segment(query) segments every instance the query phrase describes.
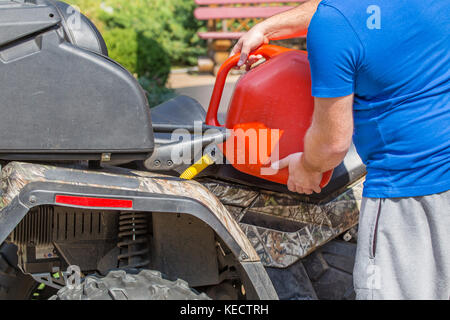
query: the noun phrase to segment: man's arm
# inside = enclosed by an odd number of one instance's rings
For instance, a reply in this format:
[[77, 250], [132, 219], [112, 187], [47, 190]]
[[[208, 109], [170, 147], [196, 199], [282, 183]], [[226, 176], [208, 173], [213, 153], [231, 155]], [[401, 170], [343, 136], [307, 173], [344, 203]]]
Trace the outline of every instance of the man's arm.
[[304, 154], [302, 158], [303, 165], [308, 169], [312, 171], [325, 172], [335, 168], [341, 163], [348, 151], [351, 145], [353, 133], [353, 94], [348, 96], [336, 98], [315, 98], [315, 107], [312, 124], [305, 135], [304, 142]]
[[288, 186], [290, 190], [308, 194], [321, 191], [319, 185], [324, 172], [337, 166], [343, 159], [351, 143], [353, 132], [353, 97], [355, 90], [355, 79], [357, 70], [363, 65], [364, 51], [361, 41], [348, 21], [337, 9], [321, 1], [309, 24], [307, 42], [312, 84], [311, 88], [312, 94], [315, 98], [315, 107], [312, 124], [304, 139], [304, 153], [292, 155], [281, 161], [281, 167], [288, 166], [290, 172]]
[[315, 108], [312, 123], [305, 136], [304, 141], [304, 152], [293, 154], [271, 165], [275, 169], [281, 169], [289, 166], [289, 174], [288, 187], [290, 191], [309, 194], [315, 192], [319, 193], [321, 190], [319, 185], [322, 179], [323, 173], [336, 167], [341, 163], [347, 153], [352, 141], [353, 131], [353, 116], [352, 112], [353, 102], [353, 94], [347, 96], [336, 98], [315, 98]]
[[249, 53], [263, 44], [267, 43], [271, 40], [276, 40], [294, 37], [298, 34], [307, 29], [312, 18], [321, 0], [310, 0], [292, 9], [273, 16], [256, 25], [239, 39], [239, 40], [232, 50], [231, 55], [241, 52], [241, 58], [238, 64], [239, 67], [244, 64], [247, 60]]

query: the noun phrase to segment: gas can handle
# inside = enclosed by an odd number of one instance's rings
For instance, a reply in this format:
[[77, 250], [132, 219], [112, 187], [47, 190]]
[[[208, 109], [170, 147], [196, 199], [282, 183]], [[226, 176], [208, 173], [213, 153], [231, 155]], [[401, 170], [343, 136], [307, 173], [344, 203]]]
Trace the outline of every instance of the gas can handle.
[[[236, 66], [240, 58], [240, 52], [225, 61], [220, 68], [217, 75], [215, 84], [208, 109], [205, 122], [207, 125], [218, 126], [222, 126], [217, 119], [217, 115], [226, 79], [229, 72], [232, 68]], [[273, 45], [263, 45], [249, 54], [251, 55], [261, 55], [266, 59], [270, 59], [282, 53], [295, 50], [287, 48]]]

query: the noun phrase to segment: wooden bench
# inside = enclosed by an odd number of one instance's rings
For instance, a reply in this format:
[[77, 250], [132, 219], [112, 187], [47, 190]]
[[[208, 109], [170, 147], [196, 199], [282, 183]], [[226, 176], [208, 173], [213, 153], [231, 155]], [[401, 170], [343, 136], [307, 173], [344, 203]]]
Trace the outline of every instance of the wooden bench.
[[[212, 60], [211, 64], [217, 66], [221, 65], [226, 59], [232, 44], [232, 40], [238, 39], [255, 24], [273, 15], [290, 9], [302, 2], [307, 0], [194, 0], [198, 6], [193, 13], [197, 20], [207, 20], [207, 31], [198, 33], [200, 38], [208, 40], [208, 56]], [[201, 65], [207, 63], [203, 60], [199, 60], [199, 68], [204, 70]]]

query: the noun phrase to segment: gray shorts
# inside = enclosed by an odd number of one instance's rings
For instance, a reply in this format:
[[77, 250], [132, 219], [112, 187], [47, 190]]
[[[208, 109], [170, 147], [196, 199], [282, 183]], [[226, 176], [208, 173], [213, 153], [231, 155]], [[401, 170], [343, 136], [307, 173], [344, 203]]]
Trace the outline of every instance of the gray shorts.
[[354, 270], [354, 283], [357, 299], [450, 299], [450, 190], [443, 193], [420, 197], [379, 199], [375, 198], [363, 198], [358, 233], [358, 242], [356, 260]]

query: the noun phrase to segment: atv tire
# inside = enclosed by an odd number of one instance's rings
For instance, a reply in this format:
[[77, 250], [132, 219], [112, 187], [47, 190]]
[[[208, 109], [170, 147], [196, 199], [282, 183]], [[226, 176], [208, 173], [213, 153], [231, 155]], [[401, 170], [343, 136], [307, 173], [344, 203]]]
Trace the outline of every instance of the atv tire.
[[208, 296], [203, 293], [200, 294], [191, 289], [185, 281], [179, 279], [175, 281], [171, 281], [163, 278], [159, 271], [142, 270], [137, 274], [128, 273], [123, 270], [110, 271], [105, 277], [98, 277], [94, 275], [88, 276], [85, 279], [78, 287], [74, 288], [65, 287], [59, 290], [56, 295], [52, 296], [49, 300], [209, 300]]
[[281, 300], [352, 300], [356, 297], [353, 287], [353, 277], [352, 275], [356, 251], [356, 244], [335, 239], [317, 249], [308, 256], [298, 261], [294, 264], [285, 269], [273, 268], [266, 268], [270, 277]]
[[12, 244], [4, 243], [0, 245], [0, 300], [25, 300], [30, 299], [38, 283], [30, 276], [23, 274], [17, 267], [17, 247]]
[[315, 291], [317, 298], [321, 300], [355, 300], [355, 293], [353, 285], [353, 269], [355, 261], [356, 249], [357, 244], [334, 239], [302, 260], [303, 265]]

